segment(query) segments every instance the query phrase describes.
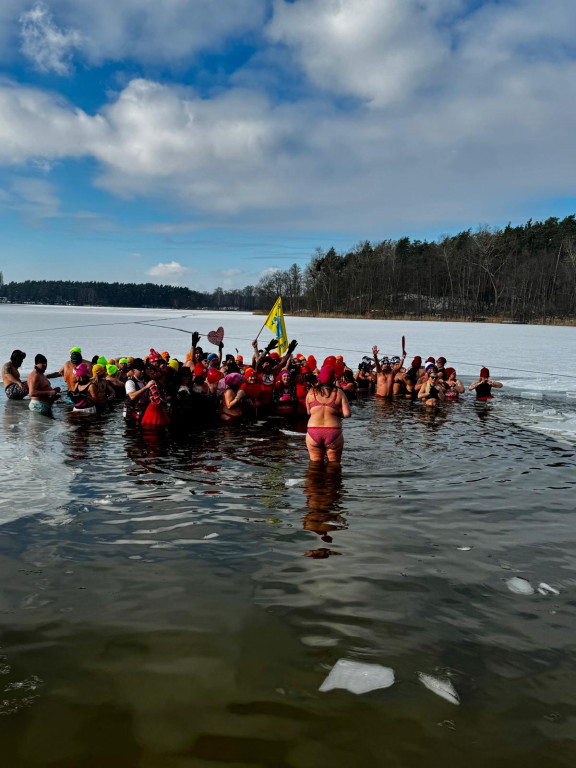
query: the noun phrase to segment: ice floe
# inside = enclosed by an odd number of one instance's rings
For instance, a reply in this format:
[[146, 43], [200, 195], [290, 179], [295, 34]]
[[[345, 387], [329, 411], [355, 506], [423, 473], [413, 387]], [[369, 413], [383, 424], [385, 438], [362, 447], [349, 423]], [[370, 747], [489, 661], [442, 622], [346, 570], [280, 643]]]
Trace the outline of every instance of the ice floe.
[[518, 577], [512, 577], [506, 581], [506, 585], [509, 590], [515, 594], [530, 595], [534, 594], [534, 589], [528, 580]]
[[379, 689], [387, 688], [393, 685], [395, 678], [393, 669], [376, 664], [370, 664], [344, 659], [339, 659], [334, 666], [320, 687], [319, 691], [324, 692], [339, 688], [347, 690], [355, 694], [360, 694]]
[[426, 688], [437, 695], [453, 704], [458, 705], [460, 704], [459, 696], [453, 685], [449, 679], [438, 678], [421, 672], [416, 673], [420, 680]]

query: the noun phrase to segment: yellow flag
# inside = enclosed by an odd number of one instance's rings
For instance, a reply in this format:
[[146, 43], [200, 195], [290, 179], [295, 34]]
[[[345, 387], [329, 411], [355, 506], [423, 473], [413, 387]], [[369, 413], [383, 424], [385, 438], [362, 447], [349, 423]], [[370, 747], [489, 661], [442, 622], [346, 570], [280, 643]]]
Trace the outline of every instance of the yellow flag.
[[274, 305], [270, 311], [264, 325], [269, 328], [274, 334], [278, 342], [277, 349], [282, 356], [286, 351], [289, 345], [286, 330], [283, 312], [282, 301], [281, 297], [278, 298]]

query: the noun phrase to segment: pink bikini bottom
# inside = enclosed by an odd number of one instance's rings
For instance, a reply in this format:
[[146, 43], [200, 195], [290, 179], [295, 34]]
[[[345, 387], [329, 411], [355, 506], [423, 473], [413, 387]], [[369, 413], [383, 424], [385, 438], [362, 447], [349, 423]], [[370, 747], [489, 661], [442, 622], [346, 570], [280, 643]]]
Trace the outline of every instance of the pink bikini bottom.
[[315, 447], [321, 447], [330, 448], [335, 441], [339, 438], [342, 433], [342, 427], [308, 427], [307, 432], [312, 441], [315, 443]]

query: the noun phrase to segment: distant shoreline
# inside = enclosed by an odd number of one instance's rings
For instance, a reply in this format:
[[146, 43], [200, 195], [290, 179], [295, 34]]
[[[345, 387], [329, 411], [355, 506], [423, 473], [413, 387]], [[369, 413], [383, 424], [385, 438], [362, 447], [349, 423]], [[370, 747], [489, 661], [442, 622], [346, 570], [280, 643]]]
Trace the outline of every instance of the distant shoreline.
[[[309, 311], [284, 312], [285, 317], [294, 317], [334, 319], [381, 320], [435, 322], [470, 323], [517, 325], [535, 325], [565, 327], [576, 327], [576, 318], [568, 318], [564, 319], [558, 318], [553, 319], [535, 318], [529, 321], [519, 321], [504, 317], [490, 317], [486, 316], [476, 317], [457, 317], [433, 315], [413, 315], [391, 314], [375, 311], [368, 314], [322, 313], [313, 313]], [[264, 310], [254, 310], [252, 314], [261, 316], [265, 316], [269, 313]]]
[[[535, 318], [527, 322], [510, 319], [504, 316], [465, 316], [455, 317], [432, 314], [415, 315], [399, 314], [392, 314], [376, 310], [366, 314], [348, 314], [340, 312], [316, 313], [306, 310], [293, 312], [285, 311], [285, 317], [293, 317], [325, 319], [336, 319], [410, 321], [491, 324], [548, 326], [555, 327], [576, 327], [576, 318]], [[0, 306], [13, 306], [60, 307], [86, 309], [119, 310], [151, 310], [180, 312], [239, 313], [263, 317], [268, 316], [268, 310], [243, 310], [230, 307], [222, 308], [200, 307], [193, 308], [189, 307], [143, 306], [139, 307], [114, 305], [37, 303], [31, 302], [0, 302]]]

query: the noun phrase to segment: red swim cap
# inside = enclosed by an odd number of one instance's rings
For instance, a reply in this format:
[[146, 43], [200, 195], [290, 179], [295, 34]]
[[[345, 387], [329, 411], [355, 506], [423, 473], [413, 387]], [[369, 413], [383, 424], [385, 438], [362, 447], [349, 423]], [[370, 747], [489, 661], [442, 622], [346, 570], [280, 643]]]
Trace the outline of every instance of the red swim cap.
[[307, 359], [308, 366], [312, 372], [313, 371], [316, 370], [317, 366], [317, 362], [315, 357], [311, 354]]
[[204, 367], [201, 363], [197, 363], [194, 368], [194, 375], [195, 377], [202, 376], [206, 373], [206, 369]]
[[411, 367], [414, 368], [421, 367], [422, 363], [422, 358], [419, 356], [415, 356], [411, 364]]
[[444, 372], [446, 376], [446, 378], [448, 378], [452, 375], [457, 373], [456, 372], [454, 368], [450, 367], [447, 368], [446, 367]]
[[342, 361], [338, 360], [337, 359], [335, 366], [334, 366], [336, 378], [340, 378], [343, 374], [345, 370], [345, 367]]
[[334, 367], [337, 361], [336, 357], [332, 355], [326, 358], [323, 363], [323, 367], [328, 365]]
[[487, 367], [482, 367], [480, 371], [480, 378], [489, 378], [490, 375], [489, 370]]
[[437, 359], [437, 363], [440, 365], [444, 365], [446, 362], [446, 358], [444, 357], [440, 357]]
[[216, 368], [209, 368], [207, 374], [207, 381], [210, 383], [215, 383], [219, 381], [222, 377], [221, 372]]

